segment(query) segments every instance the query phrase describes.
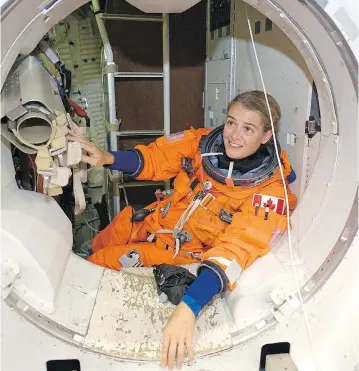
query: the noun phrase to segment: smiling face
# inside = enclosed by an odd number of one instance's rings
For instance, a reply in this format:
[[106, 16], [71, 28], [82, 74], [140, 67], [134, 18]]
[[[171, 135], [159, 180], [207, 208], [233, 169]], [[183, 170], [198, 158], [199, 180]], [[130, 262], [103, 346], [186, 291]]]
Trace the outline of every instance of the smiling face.
[[260, 115], [253, 111], [247, 109], [240, 103], [232, 104], [229, 110], [223, 132], [224, 145], [227, 156], [232, 159], [240, 159], [245, 158], [255, 153], [259, 148], [261, 144], [265, 144], [272, 136], [272, 131], [270, 130], [266, 132], [264, 130], [264, 125], [260, 116]]

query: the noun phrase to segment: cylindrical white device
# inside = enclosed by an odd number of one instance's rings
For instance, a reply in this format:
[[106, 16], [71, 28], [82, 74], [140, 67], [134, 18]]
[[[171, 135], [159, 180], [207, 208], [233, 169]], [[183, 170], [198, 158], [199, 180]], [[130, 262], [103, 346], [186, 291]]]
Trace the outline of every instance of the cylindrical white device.
[[36, 112], [30, 111], [18, 119], [17, 124], [17, 128], [18, 138], [22, 140], [25, 144], [27, 142], [33, 145], [37, 145], [46, 144], [53, 135], [54, 129], [53, 125], [50, 119], [46, 115], [41, 112]]

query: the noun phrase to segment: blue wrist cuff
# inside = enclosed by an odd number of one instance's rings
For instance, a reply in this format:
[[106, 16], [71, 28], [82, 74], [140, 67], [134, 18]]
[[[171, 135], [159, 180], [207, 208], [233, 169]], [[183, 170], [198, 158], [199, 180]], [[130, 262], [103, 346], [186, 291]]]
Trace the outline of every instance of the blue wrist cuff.
[[182, 298], [182, 302], [183, 302], [188, 305], [188, 306], [192, 311], [196, 317], [197, 317], [202, 308], [201, 307], [199, 303], [197, 302], [191, 297], [187, 295], [186, 295]]
[[200, 272], [199, 276], [187, 290], [185, 295], [182, 299], [190, 308], [196, 316], [199, 314], [200, 310], [212, 300], [215, 295], [221, 291], [221, 282], [217, 274], [207, 267], [203, 267]]
[[138, 171], [140, 164], [140, 158], [136, 150], [127, 150], [123, 151], [109, 151], [114, 157], [114, 161], [112, 165], [108, 165], [103, 167], [113, 170], [118, 170], [130, 175]]

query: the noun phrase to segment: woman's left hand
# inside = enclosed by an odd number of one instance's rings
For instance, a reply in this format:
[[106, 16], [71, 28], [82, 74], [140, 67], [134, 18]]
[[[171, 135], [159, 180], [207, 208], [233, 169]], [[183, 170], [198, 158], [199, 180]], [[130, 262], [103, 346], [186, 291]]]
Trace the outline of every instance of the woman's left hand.
[[182, 301], [176, 308], [172, 314], [166, 326], [164, 331], [161, 358], [161, 363], [163, 367], [168, 366], [168, 370], [173, 370], [176, 357], [177, 359], [177, 368], [181, 369], [183, 362], [185, 345], [187, 348], [188, 362], [193, 360], [192, 340], [195, 327], [195, 316], [191, 309]]

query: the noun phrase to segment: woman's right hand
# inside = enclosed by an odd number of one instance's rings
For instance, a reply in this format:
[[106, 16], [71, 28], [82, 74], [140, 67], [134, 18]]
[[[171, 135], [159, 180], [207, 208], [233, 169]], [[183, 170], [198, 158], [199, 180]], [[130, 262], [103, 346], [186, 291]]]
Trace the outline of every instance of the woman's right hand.
[[77, 141], [81, 143], [82, 147], [87, 153], [87, 155], [82, 155], [81, 161], [89, 164], [95, 167], [98, 166], [108, 165], [112, 165], [114, 161], [114, 156], [110, 153], [104, 151], [99, 148], [93, 143], [88, 141], [82, 136], [78, 135], [74, 133], [70, 133], [72, 134], [66, 136], [69, 141]]

